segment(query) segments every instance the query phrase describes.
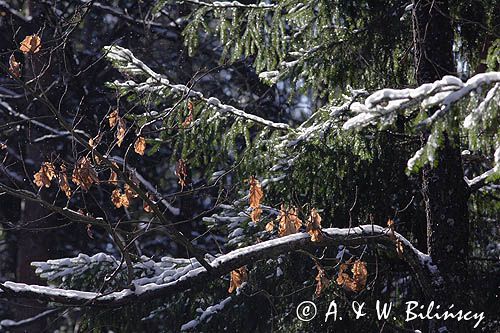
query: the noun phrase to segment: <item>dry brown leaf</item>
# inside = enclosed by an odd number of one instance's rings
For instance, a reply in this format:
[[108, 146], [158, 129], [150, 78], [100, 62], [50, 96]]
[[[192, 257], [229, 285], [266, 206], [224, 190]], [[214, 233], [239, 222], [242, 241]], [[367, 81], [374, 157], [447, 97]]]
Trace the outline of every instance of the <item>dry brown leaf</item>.
[[192, 123], [193, 119], [193, 111], [194, 107], [192, 102], [188, 100], [187, 107], [189, 111], [189, 113], [188, 115], [181, 124], [183, 128], [186, 128]]
[[251, 220], [254, 222], [258, 222], [262, 213], [262, 209], [259, 207], [257, 208], [253, 208], [250, 214]]
[[21, 76], [21, 69], [20, 64], [15, 58], [14, 54], [11, 54], [10, 58], [9, 59], [9, 71], [12, 76], [16, 78], [20, 78]]
[[265, 230], [268, 232], [272, 232], [274, 230], [274, 226], [275, 226], [273, 221], [271, 221], [267, 223], [265, 227]]
[[146, 147], [146, 142], [145, 138], [141, 136], [142, 137], [138, 137], [134, 144], [134, 151], [138, 154], [142, 156], [144, 155]]
[[249, 203], [251, 208], [257, 208], [259, 207], [263, 197], [263, 191], [261, 186], [259, 182], [255, 177], [251, 176], [249, 180], [250, 189], [249, 198]]
[[338, 285], [343, 285], [346, 280], [350, 278], [348, 274], [345, 273], [346, 269], [347, 269], [348, 265], [344, 263], [341, 263], [339, 268], [339, 272], [336, 281]]
[[117, 109], [110, 113], [108, 117], [109, 123], [110, 128], [112, 128], [117, 124], [119, 117], [119, 113]]
[[322, 218], [321, 217], [315, 208], [314, 207], [311, 211], [309, 216], [306, 222], [306, 231], [310, 234], [312, 243], [313, 242], [318, 242], [322, 240], [323, 239], [323, 235], [321, 231], [321, 222]]
[[297, 233], [301, 226], [302, 222], [298, 217], [298, 213], [296, 208], [292, 207], [286, 210], [284, 205], [282, 205], [279, 215], [277, 219], [279, 223], [278, 233], [280, 237], [286, 236], [292, 234]]
[[[118, 176], [116, 172], [112, 169], [110, 167], [110, 176], [108, 180], [109, 183], [112, 184], [117, 184], [118, 182]], [[112, 162], [113, 165], [117, 168], [118, 168], [118, 165], [114, 162]]]
[[88, 191], [93, 184], [99, 182], [99, 180], [96, 172], [91, 164], [90, 160], [85, 157], [80, 158], [75, 166], [72, 176], [72, 180], [76, 185], [81, 186], [83, 190]]
[[248, 280], [248, 271], [246, 267], [247, 266], [244, 266], [230, 272], [230, 285], [228, 291], [230, 293], [231, 293], [238, 288], [245, 282]]
[[34, 35], [26, 36], [20, 45], [20, 51], [24, 53], [25, 54], [33, 54], [39, 52], [41, 48], [41, 41], [40, 37], [36, 34], [32, 34]]
[[176, 168], [175, 174], [178, 178], [178, 182], [181, 187], [181, 192], [187, 184], [188, 182], [188, 171], [186, 162], [182, 159], [179, 159]]
[[66, 167], [63, 163], [60, 168], [60, 170], [58, 174], [59, 184], [60, 189], [64, 192], [68, 199], [69, 197], [70, 199], [72, 192], [69, 184]]
[[116, 134], [117, 143], [118, 147], [120, 147], [125, 137], [127, 128], [126, 125], [126, 123], [124, 119], [120, 117], [118, 120], [118, 122]]
[[321, 292], [329, 286], [331, 281], [327, 278], [326, 273], [322, 267], [317, 263], [316, 262], [316, 267], [318, 271], [318, 273], [315, 279], [317, 282], [316, 287], [315, 294], [318, 298], [321, 294]]
[[4, 150], [7, 149], [7, 145], [4, 143], [0, 142], [0, 150]]
[[41, 167], [39, 171], [34, 175], [34, 181], [36, 185], [40, 188], [44, 186], [48, 188], [51, 184], [51, 180], [55, 177], [56, 173], [55, 174], [55, 169], [52, 163], [48, 162], [44, 162]]
[[258, 222], [260, 218], [262, 211], [260, 207], [264, 194], [261, 186], [259, 182], [255, 177], [251, 176], [249, 180], [250, 187], [249, 200], [250, 207], [253, 209], [250, 215], [253, 222]]
[[120, 189], [117, 188], [113, 190], [111, 196], [111, 200], [115, 207], [118, 208], [122, 207], [123, 205], [122, 198], [122, 194], [120, 190]]
[[360, 260], [358, 260], [354, 262], [352, 270], [354, 279], [359, 285], [361, 291], [366, 286], [368, 271], [367, 273], [366, 263]]
[[368, 271], [367, 273], [366, 263], [360, 260], [357, 260], [352, 264], [353, 266], [351, 270], [353, 275], [352, 277], [348, 275], [345, 271], [349, 264], [341, 264], [339, 269], [339, 273], [337, 279], [337, 284], [341, 285], [348, 290], [354, 292], [360, 292], [366, 287], [367, 277]]
[[193, 120], [193, 115], [191, 112], [184, 120], [181, 125], [184, 128], [186, 128], [190, 126]]

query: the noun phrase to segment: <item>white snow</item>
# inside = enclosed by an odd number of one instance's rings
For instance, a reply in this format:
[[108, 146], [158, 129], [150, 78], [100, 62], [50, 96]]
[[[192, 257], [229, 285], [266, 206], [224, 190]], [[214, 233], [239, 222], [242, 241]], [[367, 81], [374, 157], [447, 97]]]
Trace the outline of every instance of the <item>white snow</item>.
[[114, 45], [104, 47], [106, 52], [106, 57], [114, 63], [119, 69], [128, 74], [133, 75], [147, 75], [149, 76], [144, 83], [137, 83], [131, 80], [123, 82], [117, 81], [113, 83], [116, 87], [125, 87], [141, 91], [147, 91], [158, 92], [166, 88], [178, 93], [202, 100], [209, 105], [216, 107], [222, 113], [229, 113], [234, 115], [272, 128], [284, 130], [289, 130], [290, 126], [283, 123], [276, 123], [252, 114], [247, 113], [230, 105], [224, 104], [218, 99], [214, 97], [205, 98], [201, 92], [198, 92], [184, 85], [178, 84], [171, 84], [168, 79], [155, 72], [141, 61], [135, 57], [131, 51], [119, 46]]
[[[106, 294], [91, 292], [64, 289], [47, 286], [28, 285], [23, 283], [5, 282], [3, 286], [15, 293], [33, 293], [55, 298], [59, 301], [63, 297], [65, 302], [108, 302], [119, 301], [126, 302], [129, 298], [133, 299], [144, 294], [152, 295], [176, 287], [180, 283], [195, 278], [199, 279], [205, 277], [210, 278], [207, 271], [193, 257], [188, 265], [177, 267], [168, 263], [187, 263], [186, 259], [165, 258], [160, 262], [153, 265], [160, 265], [159, 275], [155, 275], [150, 278], [142, 278], [134, 280], [135, 290], [126, 289]], [[240, 265], [243, 257], [247, 260], [264, 259], [263, 254], [267, 254], [279, 252], [284, 253], [291, 250], [295, 247], [300, 247], [303, 242], [310, 242], [310, 236], [306, 233], [299, 233], [269, 240], [232, 251], [216, 258], [208, 257], [208, 261], [214, 269], [222, 267], [227, 273]], [[388, 237], [388, 229], [375, 225], [363, 225], [358, 227], [341, 229], [337, 228], [322, 229], [326, 236], [340, 242], [349, 243], [349, 239], [369, 238], [376, 239], [375, 236]], [[405, 253], [413, 254], [433, 274], [437, 275], [437, 271], [430, 258], [413, 247], [410, 242], [395, 232], [396, 237], [405, 245]], [[99, 255], [100, 260], [107, 260], [106, 255]], [[87, 260], [87, 256], [81, 256], [79, 260]], [[64, 258], [61, 262], [65, 262]]]
[[207, 307], [203, 312], [202, 310], [201, 315], [185, 324], [181, 326], [181, 331], [185, 331], [194, 329], [197, 326], [202, 322], [205, 321], [211, 317], [218, 312], [219, 312], [224, 309], [225, 306], [231, 301], [232, 297], [227, 297], [227, 298], [220, 302], [220, 303]]

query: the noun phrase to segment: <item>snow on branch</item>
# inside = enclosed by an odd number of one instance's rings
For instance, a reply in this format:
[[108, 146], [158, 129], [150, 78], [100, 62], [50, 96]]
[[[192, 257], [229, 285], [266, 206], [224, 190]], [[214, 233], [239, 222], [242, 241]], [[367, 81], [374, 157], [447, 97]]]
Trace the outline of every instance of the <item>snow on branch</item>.
[[495, 152], [494, 157], [494, 167], [490, 169], [478, 176], [470, 180], [466, 177], [463, 178], [469, 187], [470, 191], [474, 192], [478, 190], [487, 184], [490, 179], [495, 177], [500, 174], [500, 147], [498, 147]]
[[[49, 286], [30, 285], [7, 281], [0, 285], [0, 297], [24, 297], [82, 306], [98, 306], [115, 307], [141, 301], [170, 296], [178, 292], [193, 288], [199, 288], [205, 286], [208, 281], [217, 279], [235, 269], [248, 264], [292, 251], [320, 246], [337, 245], [342, 244], [348, 246], [370, 243], [377, 244], [387, 251], [395, 251], [394, 240], [388, 229], [375, 225], [363, 225], [358, 227], [341, 229], [337, 228], [323, 229], [324, 236], [322, 241], [313, 243], [307, 233], [300, 233], [266, 241], [253, 245], [237, 249], [227, 254], [214, 258], [207, 258], [211, 267], [210, 271], [203, 267], [194, 259], [169, 259], [177, 266], [156, 264], [150, 260], [143, 264], [149, 267], [153, 267], [158, 276], [144, 277], [133, 280], [133, 287], [119, 291], [106, 293], [63, 289]], [[395, 233], [395, 237], [403, 244], [403, 258], [411, 267], [426, 297], [431, 297], [433, 286], [438, 286], [441, 282], [437, 268], [433, 265], [430, 257], [422, 253], [401, 235]], [[42, 264], [36, 263], [39, 268]]]
[[[438, 106], [439, 110], [432, 115], [421, 122], [418, 126], [425, 126], [429, 125], [449, 111], [451, 105], [455, 103], [478, 88], [483, 85], [500, 82], [500, 72], [489, 72], [476, 75], [464, 83], [459, 78], [452, 76], [445, 76], [440, 80], [438, 80], [433, 83], [427, 83], [413, 89], [383, 89], [376, 92], [371, 95], [366, 99], [364, 104], [358, 103], [354, 103], [350, 106], [352, 111], [359, 114], [346, 122], [342, 127], [346, 130], [363, 127], [375, 122], [387, 120], [397, 112], [419, 104], [422, 108], [427, 109], [434, 106]], [[496, 94], [496, 88], [492, 93]], [[477, 110], [483, 110], [480, 106]], [[489, 95], [489, 100], [493, 97]]]
[[105, 46], [106, 56], [118, 69], [127, 74], [132, 75], [147, 75], [147, 80], [141, 84], [130, 80], [125, 82], [116, 81], [112, 83], [117, 87], [130, 88], [140, 92], [142, 91], [159, 92], [165, 88], [169, 89], [184, 96], [198, 99], [203, 101], [209, 106], [215, 107], [222, 113], [229, 113], [234, 115], [268, 127], [284, 130], [289, 130], [290, 126], [283, 123], [276, 123], [258, 116], [248, 113], [233, 106], [222, 103], [219, 99], [212, 97], [207, 98], [201, 93], [181, 84], [173, 84], [165, 77], [155, 72], [145, 64], [134, 56], [130, 50], [117, 46]]
[[42, 312], [32, 317], [17, 321], [6, 319], [0, 321], [0, 331], [3, 329], [18, 329], [22, 327], [24, 327], [33, 323], [39, 320], [45, 319], [46, 317], [61, 311], [60, 307], [54, 309], [50, 309]]
[[244, 4], [237, 1], [215, 1], [211, 3], [197, 0], [182, 0], [184, 2], [201, 6], [216, 8], [232, 8], [255, 9], [274, 9], [278, 7], [277, 5], [265, 3], [266, 2], [261, 2], [257, 4]]
[[[499, 106], [499, 98], [500, 72], [489, 72], [476, 75], [465, 82], [454, 76], [446, 76], [432, 83], [427, 83], [413, 89], [384, 89], [377, 91], [366, 98], [364, 103], [353, 103], [349, 110], [358, 114], [343, 124], [343, 130], [358, 129], [373, 124], [387, 125], [392, 123], [398, 113], [402, 113], [407, 109], [413, 109], [418, 106], [423, 110], [433, 108], [435, 111], [417, 124], [416, 129], [424, 127], [431, 129], [426, 144], [413, 155], [407, 162], [407, 171], [412, 172], [418, 171], [426, 163], [433, 164], [439, 147], [443, 141], [443, 137], [447, 124], [442, 121], [436, 122], [450, 111], [452, 105], [463, 99], [470, 94], [477, 91], [481, 96], [481, 86], [495, 84], [487, 93], [485, 97], [474, 110], [465, 117], [462, 126], [474, 136], [479, 131], [491, 126], [490, 120], [497, 116], [498, 108], [493, 105], [495, 100]], [[471, 182], [478, 184], [482, 182], [494, 172], [490, 172]], [[453, 115], [459, 116], [461, 114], [457, 112]]]

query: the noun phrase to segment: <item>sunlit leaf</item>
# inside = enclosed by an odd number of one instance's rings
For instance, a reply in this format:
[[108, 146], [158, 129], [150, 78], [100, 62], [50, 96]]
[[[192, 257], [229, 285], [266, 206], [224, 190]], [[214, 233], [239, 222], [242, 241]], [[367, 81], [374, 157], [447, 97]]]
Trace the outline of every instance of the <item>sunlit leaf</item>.
[[36, 34], [32, 34], [34, 35], [26, 36], [20, 45], [20, 51], [26, 54], [33, 54], [39, 52], [41, 48], [41, 41], [40, 37]]
[[146, 147], [146, 142], [145, 138], [141, 136], [137, 138], [134, 144], [134, 151], [138, 154], [142, 156], [144, 155]]
[[21, 76], [21, 69], [20, 64], [15, 58], [14, 54], [12, 54], [9, 59], [9, 72], [12, 76], [16, 78], [20, 78]]
[[293, 207], [286, 209], [284, 205], [282, 205], [277, 220], [279, 224], [278, 233], [280, 237], [286, 236], [292, 234], [297, 233], [302, 225], [302, 221], [299, 219], [297, 209]]
[[39, 171], [34, 175], [34, 180], [35, 184], [39, 187], [50, 187], [51, 183], [51, 181], [55, 176], [56, 175], [54, 166], [52, 163], [48, 162], [44, 162], [41, 167]]
[[321, 222], [322, 218], [321, 217], [315, 208], [314, 207], [311, 211], [309, 216], [306, 222], [306, 231], [310, 234], [311, 238], [311, 241], [316, 242], [320, 241], [323, 239], [323, 235], [321, 231]]
[[246, 267], [247, 266], [244, 266], [230, 272], [230, 285], [228, 291], [230, 293], [231, 293], [238, 288], [241, 287], [242, 284], [248, 280], [248, 271]]
[[75, 166], [72, 176], [72, 180], [76, 185], [81, 186], [83, 190], [88, 191], [93, 184], [99, 182], [98, 178], [97, 173], [94, 169], [89, 159], [85, 157], [80, 158]]

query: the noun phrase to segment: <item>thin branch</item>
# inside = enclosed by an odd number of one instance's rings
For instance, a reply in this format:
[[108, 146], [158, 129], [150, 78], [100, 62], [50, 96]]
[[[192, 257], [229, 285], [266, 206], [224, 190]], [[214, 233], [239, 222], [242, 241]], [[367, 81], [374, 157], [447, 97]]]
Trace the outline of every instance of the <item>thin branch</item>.
[[49, 316], [62, 310], [64, 309], [60, 308], [56, 308], [54, 309], [50, 309], [40, 313], [32, 317], [17, 321], [5, 319], [5, 320], [0, 321], [0, 330], [1, 328], [10, 329], [21, 328], [31, 324], [37, 321], [44, 319]]

